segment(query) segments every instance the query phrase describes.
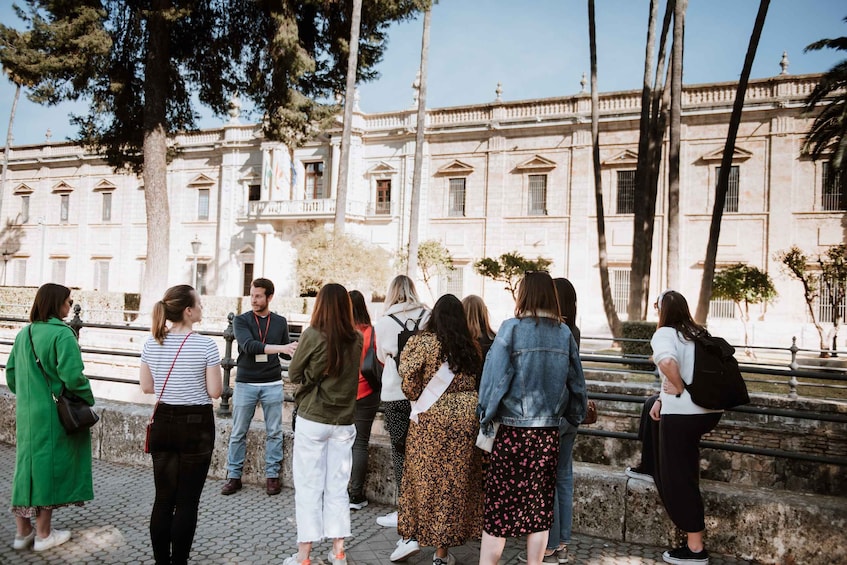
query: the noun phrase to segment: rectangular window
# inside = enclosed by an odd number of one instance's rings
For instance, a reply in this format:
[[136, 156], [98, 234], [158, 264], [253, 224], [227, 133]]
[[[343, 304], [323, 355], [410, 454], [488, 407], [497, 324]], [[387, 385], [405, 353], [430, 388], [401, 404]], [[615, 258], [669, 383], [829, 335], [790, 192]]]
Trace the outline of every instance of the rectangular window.
[[254, 264], [252, 263], [244, 263], [243, 269], [242, 288], [242, 296], [249, 296], [252, 280], [253, 282]]
[[631, 270], [627, 268], [609, 269], [610, 275], [610, 281], [614, 305], [618, 314], [627, 314], [630, 286], [630, 274]]
[[466, 178], [451, 178], [449, 181], [449, 203], [448, 216], [453, 217], [461, 217], [465, 216]]
[[102, 192], [102, 205], [101, 220], [104, 222], [111, 222], [112, 198], [112, 192]]
[[[725, 203], [724, 208], [724, 212], [739, 212], [739, 195], [740, 191], [739, 184], [739, 166], [731, 166]], [[716, 187], [720, 174], [721, 167], [716, 167]]]
[[198, 209], [197, 220], [209, 220], [209, 213], [210, 189], [198, 189]]
[[459, 297], [463, 297], [463, 270], [461, 267], [457, 267], [446, 272], [439, 277], [438, 285], [439, 295], [450, 294]]
[[20, 223], [25, 224], [29, 222], [30, 210], [30, 195], [22, 195], [21, 200]]
[[817, 310], [819, 322], [826, 323], [834, 323], [834, 310], [832, 301], [833, 293], [840, 293], [841, 297], [838, 307], [838, 312], [840, 316], [840, 320], [842, 325], [847, 317], [847, 300], [845, 300], [844, 289], [836, 282], [831, 291], [822, 279], [819, 279], [818, 286]]
[[830, 162], [823, 162], [821, 202], [821, 209], [827, 211], [836, 211], [847, 210], [847, 190], [845, 190], [845, 183], [840, 172], [832, 169]]
[[724, 299], [711, 299], [709, 306], [709, 318], [720, 319], [734, 319], [736, 309], [733, 301]]
[[616, 214], [634, 214], [635, 184], [636, 170], [625, 170], [623, 171], [617, 171], [617, 181]]
[[307, 198], [317, 199], [321, 199], [325, 198], [323, 178], [324, 166], [323, 161], [317, 162], [309, 162], [304, 164], [305, 172], [305, 193]]
[[94, 289], [103, 292], [108, 292], [109, 288], [109, 260], [96, 260], [94, 266]]
[[198, 263], [196, 266], [196, 279], [193, 286], [200, 295], [205, 295], [207, 290], [206, 285], [207, 270], [208, 264], [204, 263]]
[[26, 286], [27, 263], [27, 259], [21, 258], [13, 261], [13, 270], [14, 276], [12, 284], [16, 286]]
[[537, 175], [529, 175], [528, 179], [529, 183], [528, 190], [528, 215], [547, 215], [546, 201], [547, 195], [547, 174], [539, 174]]
[[248, 190], [248, 201], [259, 201], [261, 197], [261, 185], [249, 185]]
[[69, 220], [69, 194], [60, 194], [60, 223], [67, 224]]
[[376, 201], [375, 214], [390, 214], [391, 210], [391, 179], [380, 179], [376, 181]]
[[52, 282], [63, 285], [65, 284], [66, 270], [67, 261], [64, 259], [55, 259], [52, 263]]

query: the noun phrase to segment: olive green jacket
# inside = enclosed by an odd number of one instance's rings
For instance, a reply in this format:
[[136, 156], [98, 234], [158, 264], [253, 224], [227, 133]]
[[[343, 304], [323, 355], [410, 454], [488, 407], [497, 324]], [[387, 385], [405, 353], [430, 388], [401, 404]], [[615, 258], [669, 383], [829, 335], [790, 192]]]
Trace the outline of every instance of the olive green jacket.
[[[6, 376], [8, 387], [16, 396], [16, 463], [12, 489], [12, 506], [30, 507], [54, 505], [93, 500], [91, 437], [89, 430], [67, 435], [59, 420], [56, 407], [48, 389], [44, 375], [36, 364], [26, 326], [18, 333], [7, 361]], [[52, 318], [47, 322], [32, 323], [32, 341], [45, 370], [54, 394], [58, 396], [64, 387], [93, 406], [94, 399], [88, 379], [83, 374], [83, 363], [80, 350], [72, 329], [57, 318]]]
[[288, 374], [291, 382], [299, 385], [294, 397], [298, 408], [298, 415], [316, 422], [333, 425], [350, 425], [354, 423], [354, 417], [361, 355], [363, 346], [363, 338], [359, 332], [356, 340], [347, 347], [344, 353], [344, 362], [340, 374], [334, 377], [326, 377], [327, 356], [326, 339], [322, 333], [310, 326], [301, 335], [297, 349], [289, 365]]

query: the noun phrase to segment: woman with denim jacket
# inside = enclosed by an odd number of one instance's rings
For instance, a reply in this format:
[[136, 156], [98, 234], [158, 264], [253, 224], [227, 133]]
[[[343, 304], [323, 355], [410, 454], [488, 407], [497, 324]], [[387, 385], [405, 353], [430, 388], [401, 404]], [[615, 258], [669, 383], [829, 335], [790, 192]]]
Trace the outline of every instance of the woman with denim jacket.
[[527, 272], [519, 287], [514, 318], [506, 321], [501, 325], [485, 363], [480, 387], [478, 413], [483, 434], [490, 436], [495, 434], [494, 423], [498, 424], [486, 477], [483, 528], [480, 558], [480, 565], [495, 565], [499, 561], [507, 537], [527, 536], [527, 564], [534, 565], [542, 563], [553, 516], [553, 502], [559, 458], [559, 428], [567, 423], [577, 426], [584, 419], [587, 400], [584, 377], [575, 339], [561, 317], [554, 282], [546, 272]]

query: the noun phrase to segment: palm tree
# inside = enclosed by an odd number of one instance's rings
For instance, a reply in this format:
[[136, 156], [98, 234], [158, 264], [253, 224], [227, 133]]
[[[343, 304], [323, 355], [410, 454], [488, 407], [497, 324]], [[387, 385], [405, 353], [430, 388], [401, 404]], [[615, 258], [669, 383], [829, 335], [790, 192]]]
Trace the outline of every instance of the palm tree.
[[[844, 134], [847, 129], [847, 58], [838, 63], [822, 76], [820, 81], [806, 101], [807, 112], [813, 111], [820, 102], [834, 94], [830, 102], [816, 118], [805, 139], [804, 150], [815, 160], [826, 154], [832, 153], [831, 162], [833, 170], [839, 172], [842, 179], [847, 178], [847, 139]], [[803, 52], [820, 50], [826, 48], [847, 51], [847, 36], [833, 39], [823, 39], [807, 46]], [[847, 16], [843, 21], [847, 22]]]
[[350, 173], [350, 149], [352, 134], [352, 116], [354, 103], [357, 68], [359, 39], [361, 22], [362, 0], [353, 0], [346, 83], [341, 152], [340, 161], [339, 182], [337, 188], [334, 229], [337, 234], [344, 232], [347, 196]]
[[730, 121], [717, 184], [704, 265], [700, 291], [697, 304], [695, 319], [699, 324], [705, 324], [708, 314], [714, 276], [718, 243], [720, 232], [722, 215], [727, 193], [733, 153], [741, 118], [748, 81], [769, 6], [770, 0], [760, 0], [760, 5], [754, 25], [739, 82]]
[[414, 280], [417, 269], [417, 258], [419, 243], [419, 234], [420, 196], [422, 180], [423, 153], [425, 138], [426, 103], [427, 81], [427, 63], [429, 46], [430, 28], [432, 6], [431, 2], [427, 5], [424, 15], [422, 40], [416, 128], [416, 136], [410, 211], [408, 254], [408, 258], [406, 262], [407, 275]]
[[589, 33], [590, 39], [591, 93], [591, 114], [592, 148], [596, 211], [597, 215], [598, 249], [601, 288], [604, 310], [613, 336], [618, 338], [621, 334], [621, 322], [616, 311], [610, 287], [606, 241], [599, 143], [599, 95], [597, 87], [597, 59], [594, 0], [588, 0]]

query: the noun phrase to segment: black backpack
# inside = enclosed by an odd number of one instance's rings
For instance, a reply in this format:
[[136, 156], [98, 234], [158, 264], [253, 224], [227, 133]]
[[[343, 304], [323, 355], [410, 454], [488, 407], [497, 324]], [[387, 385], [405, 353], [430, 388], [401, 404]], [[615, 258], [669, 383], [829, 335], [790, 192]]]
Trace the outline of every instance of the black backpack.
[[[420, 332], [420, 323], [424, 315], [424, 310], [421, 311], [417, 319], [408, 318], [405, 322], [396, 317], [396, 316], [392, 314], [388, 315], [399, 324], [402, 328], [397, 337], [397, 343], [398, 345], [396, 359], [397, 366], [399, 367], [402, 351], [409, 339]], [[412, 323], [410, 328], [410, 322]]]
[[730, 409], [750, 402], [746, 385], [740, 371], [737, 361], [733, 356], [735, 349], [722, 338], [705, 333], [694, 339], [695, 352], [693, 378], [692, 383], [686, 387], [694, 403], [704, 408], [719, 410]]

